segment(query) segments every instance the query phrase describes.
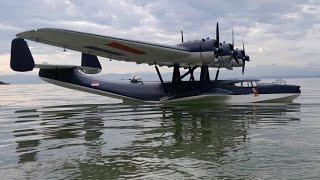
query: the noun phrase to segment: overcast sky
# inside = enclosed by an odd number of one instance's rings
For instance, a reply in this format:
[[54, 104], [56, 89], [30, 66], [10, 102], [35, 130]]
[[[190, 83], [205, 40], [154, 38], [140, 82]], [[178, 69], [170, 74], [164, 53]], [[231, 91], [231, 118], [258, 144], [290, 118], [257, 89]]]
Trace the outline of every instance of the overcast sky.
[[[184, 29], [186, 41], [208, 37], [214, 37], [215, 23], [219, 20], [221, 28], [221, 39], [230, 42], [231, 38], [231, 29], [234, 28], [236, 36], [236, 45], [241, 47], [241, 38], [243, 37], [247, 45], [246, 49], [252, 61], [248, 64], [248, 68], [256, 66], [272, 66], [299, 67], [309, 68], [315, 70], [320, 69], [320, 0], [314, 0], [195, 0], [114, 0], [33, 0], [23, 1], [1, 0], [0, 13], [0, 75], [14, 73], [9, 69], [10, 49], [10, 44], [16, 33], [28, 30], [47, 27], [60, 28], [126, 38], [168, 44], [176, 44], [180, 42], [180, 30]], [[36, 43], [28, 42], [30, 46], [37, 63], [46, 62], [58, 64], [80, 64], [80, 53], [71, 51], [64, 53], [61, 48], [52, 47]], [[154, 68], [146, 65], [138, 66], [133, 63], [111, 62], [104, 58], [100, 58], [104, 69], [103, 73], [129, 73], [141, 71], [154, 71]]]

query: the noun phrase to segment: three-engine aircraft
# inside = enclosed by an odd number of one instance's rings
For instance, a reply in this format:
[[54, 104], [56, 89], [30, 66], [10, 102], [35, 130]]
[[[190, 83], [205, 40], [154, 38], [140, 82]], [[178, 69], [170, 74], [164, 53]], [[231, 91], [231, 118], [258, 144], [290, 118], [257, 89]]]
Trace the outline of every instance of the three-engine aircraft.
[[[40, 78], [47, 82], [60, 86], [77, 90], [120, 99], [124, 101], [135, 101], [157, 103], [193, 102], [214, 103], [236, 103], [259, 102], [276, 102], [291, 101], [300, 95], [300, 87], [295, 85], [261, 84], [259, 80], [218, 80], [219, 72], [219, 68], [225, 68], [231, 70], [236, 67], [242, 67], [242, 73], [244, 73], [246, 61], [250, 61], [250, 57], [246, 54], [244, 44], [242, 50], [234, 49], [234, 36], [232, 30], [232, 43], [221, 43], [219, 35], [219, 25], [217, 22], [216, 31], [216, 39], [206, 39], [184, 42], [183, 35], [181, 31], [182, 43], [174, 46], [125, 39], [78, 32], [68, 30], [47, 28], [28, 31], [17, 34], [17, 38], [12, 41], [10, 66], [15, 71], [23, 72], [31, 71], [35, 68], [40, 68], [39, 74]], [[97, 56], [99, 56], [121, 61], [132, 62], [154, 65], [161, 82], [144, 82], [139, 78], [126, 83], [120, 82], [118, 83], [103, 81], [85, 74], [96, 74], [101, 72], [102, 68]], [[41, 43], [82, 52], [81, 66], [40, 64], [35, 64], [33, 57], [25, 40], [29, 40]], [[158, 67], [158, 66], [164, 66], [173, 67], [172, 82], [164, 82]], [[209, 68], [218, 68], [215, 79], [210, 81]], [[194, 77], [194, 70], [201, 67], [200, 80], [196, 81]], [[189, 69], [186, 73], [182, 75], [180, 73], [180, 68]], [[189, 75], [189, 80], [185, 81], [182, 80]]]

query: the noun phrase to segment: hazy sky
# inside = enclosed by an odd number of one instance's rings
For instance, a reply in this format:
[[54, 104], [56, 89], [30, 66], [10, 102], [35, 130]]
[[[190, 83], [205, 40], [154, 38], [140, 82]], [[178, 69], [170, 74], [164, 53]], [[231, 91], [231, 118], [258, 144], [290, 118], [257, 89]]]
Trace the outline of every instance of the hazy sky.
[[[203, 0], [122, 0], [33, 0], [23, 1], [1, 0], [0, 11], [0, 75], [14, 73], [9, 69], [10, 49], [10, 44], [16, 33], [36, 28], [53, 27], [132, 39], [169, 44], [176, 44], [180, 42], [180, 30], [184, 29], [186, 41], [208, 37], [214, 37], [215, 23], [220, 22], [222, 40], [231, 42], [231, 28], [235, 29], [237, 46], [241, 47], [241, 38], [243, 37], [247, 45], [246, 49], [252, 60], [247, 67], [267, 65], [272, 66], [300, 67], [316, 69], [320, 69], [320, 0]], [[46, 62], [58, 64], [80, 64], [80, 53], [71, 51], [64, 53], [62, 49], [30, 42], [29, 44], [37, 63]], [[133, 63], [111, 62], [104, 58], [100, 58], [104, 69], [103, 73], [121, 73], [141, 71], [154, 71], [153, 67], [145, 65], [138, 66]]]

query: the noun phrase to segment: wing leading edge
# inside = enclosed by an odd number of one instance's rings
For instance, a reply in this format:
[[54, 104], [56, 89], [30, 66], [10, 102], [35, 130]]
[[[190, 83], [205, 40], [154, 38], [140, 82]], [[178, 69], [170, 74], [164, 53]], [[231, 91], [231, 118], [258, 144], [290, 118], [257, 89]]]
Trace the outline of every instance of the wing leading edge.
[[175, 64], [180, 64], [181, 66], [188, 67], [188, 65], [198, 65], [202, 63], [196, 58], [192, 58], [192, 53], [183, 47], [158, 44], [111, 37], [79, 32], [67, 30], [45, 28], [47, 29], [41, 29], [29, 31], [17, 34], [17, 37], [41, 43], [73, 50], [89, 54], [108, 58], [121, 61], [131, 62], [135, 62], [138, 64], [145, 63], [151, 65], [157, 64], [161, 66], [171, 66]]

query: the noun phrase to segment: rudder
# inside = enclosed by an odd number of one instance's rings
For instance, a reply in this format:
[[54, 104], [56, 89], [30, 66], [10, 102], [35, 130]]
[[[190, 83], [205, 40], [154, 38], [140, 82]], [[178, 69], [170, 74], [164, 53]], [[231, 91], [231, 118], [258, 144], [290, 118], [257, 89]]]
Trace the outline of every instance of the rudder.
[[20, 72], [32, 71], [35, 65], [34, 60], [31, 53], [27, 43], [24, 39], [17, 38], [13, 40], [12, 39], [11, 49], [11, 53], [10, 66], [12, 70]]
[[84, 67], [88, 67], [86, 68], [81, 70], [85, 73], [88, 74], [93, 74], [100, 73], [102, 69], [101, 65], [97, 57], [98, 56], [90, 55], [91, 54], [82, 53], [81, 66]]

